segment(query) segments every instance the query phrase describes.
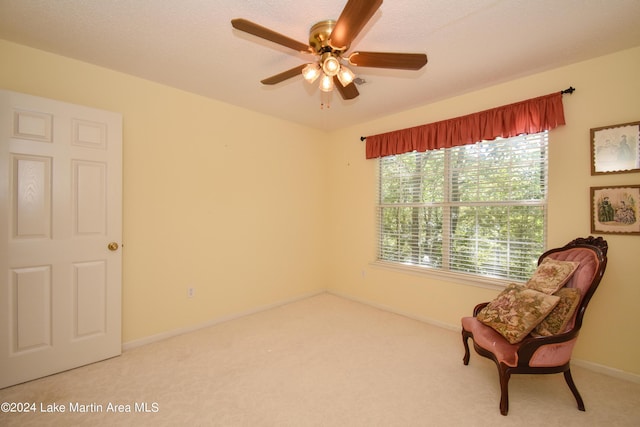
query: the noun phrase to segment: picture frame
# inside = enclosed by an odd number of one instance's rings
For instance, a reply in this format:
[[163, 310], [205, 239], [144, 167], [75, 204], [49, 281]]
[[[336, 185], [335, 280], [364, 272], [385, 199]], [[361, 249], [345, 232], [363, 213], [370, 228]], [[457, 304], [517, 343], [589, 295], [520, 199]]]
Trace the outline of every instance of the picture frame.
[[623, 185], [619, 186], [613, 186], [591, 187], [590, 191], [591, 217], [591, 232], [603, 234], [617, 234], [640, 235], [640, 185]]
[[640, 121], [594, 128], [590, 129], [591, 141], [591, 175], [622, 173], [640, 172]]

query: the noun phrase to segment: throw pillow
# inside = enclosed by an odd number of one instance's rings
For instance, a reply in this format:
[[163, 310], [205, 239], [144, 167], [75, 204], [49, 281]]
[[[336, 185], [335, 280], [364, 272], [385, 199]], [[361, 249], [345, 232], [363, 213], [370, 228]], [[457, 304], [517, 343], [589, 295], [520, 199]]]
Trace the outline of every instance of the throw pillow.
[[553, 295], [559, 296], [560, 300], [553, 310], [550, 313], [541, 323], [537, 325], [533, 333], [534, 335], [545, 336], [553, 335], [564, 332], [576, 309], [579, 303], [581, 295], [580, 290], [573, 288], [562, 288]]
[[538, 267], [530, 280], [526, 283], [526, 287], [551, 295], [566, 284], [573, 274], [579, 265], [579, 262], [567, 261], [559, 261], [546, 257]]
[[510, 284], [492, 301], [478, 313], [477, 319], [497, 331], [511, 344], [515, 344], [521, 341], [548, 315], [558, 302], [560, 297], [536, 291], [517, 284]]

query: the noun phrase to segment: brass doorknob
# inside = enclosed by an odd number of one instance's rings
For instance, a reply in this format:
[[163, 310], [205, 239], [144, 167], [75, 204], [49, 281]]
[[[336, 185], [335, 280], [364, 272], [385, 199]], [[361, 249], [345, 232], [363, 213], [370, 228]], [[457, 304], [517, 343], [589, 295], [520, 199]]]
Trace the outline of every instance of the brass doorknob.
[[108, 245], [108, 249], [111, 251], [115, 251], [117, 250], [119, 246], [118, 243], [114, 242], [110, 242]]

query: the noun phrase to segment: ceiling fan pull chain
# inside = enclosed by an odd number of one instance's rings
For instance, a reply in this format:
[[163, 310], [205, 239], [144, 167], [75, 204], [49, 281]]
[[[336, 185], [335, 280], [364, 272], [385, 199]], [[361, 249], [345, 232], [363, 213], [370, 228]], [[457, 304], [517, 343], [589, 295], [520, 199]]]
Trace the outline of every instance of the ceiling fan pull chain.
[[320, 109], [322, 110], [326, 108], [326, 109], [330, 109], [331, 92], [322, 92], [322, 90], [320, 94], [321, 98]]

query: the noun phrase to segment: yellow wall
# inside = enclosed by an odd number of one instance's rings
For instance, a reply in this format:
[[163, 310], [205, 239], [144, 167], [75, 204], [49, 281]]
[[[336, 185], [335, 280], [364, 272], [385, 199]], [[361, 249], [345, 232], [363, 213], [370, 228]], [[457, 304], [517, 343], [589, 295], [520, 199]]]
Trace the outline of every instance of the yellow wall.
[[[640, 47], [626, 51], [509, 82], [376, 120], [336, 132], [333, 136], [330, 172], [333, 209], [330, 218], [333, 254], [330, 289], [334, 292], [444, 325], [459, 327], [460, 318], [469, 314], [476, 303], [492, 299], [498, 291], [416, 275], [386, 270], [370, 265], [375, 258], [375, 191], [377, 160], [364, 160], [364, 146], [359, 137], [418, 125], [459, 116], [557, 91], [573, 86], [578, 90], [563, 98], [567, 125], [550, 132], [549, 200], [548, 247], [558, 247], [577, 237], [590, 235], [589, 194], [590, 186], [640, 184], [640, 174], [634, 173], [591, 177], [590, 172], [590, 128], [640, 120]], [[599, 289], [590, 305], [574, 356], [588, 362], [640, 375], [640, 344], [633, 337], [640, 322], [640, 282], [637, 268], [640, 257], [640, 236], [603, 235], [609, 244], [609, 265]]]
[[[449, 118], [549, 93], [573, 85], [578, 91], [564, 98], [567, 125], [550, 133], [550, 170], [549, 247], [557, 246], [589, 233], [589, 186], [640, 183], [639, 173], [590, 177], [589, 154], [589, 128], [640, 120], [640, 80], [636, 77], [640, 59], [639, 48], [524, 78], [328, 134], [98, 67], [0, 40], [0, 88], [121, 112], [124, 119], [124, 204], [123, 339], [125, 343], [254, 309], [326, 289], [444, 325], [457, 327], [461, 316], [468, 315], [475, 303], [493, 298], [497, 291], [372, 267], [375, 256], [375, 191], [376, 161], [364, 159], [364, 146], [359, 137]], [[585, 361], [640, 375], [640, 345], [632, 339], [639, 315], [640, 288], [635, 270], [640, 249], [640, 237], [605, 235], [610, 247], [608, 272], [590, 307], [575, 356]], [[196, 298], [186, 298], [187, 286], [196, 287]]]
[[[113, 71], [13, 44], [0, 41], [0, 87], [7, 89], [123, 113], [123, 211], [123, 339], [125, 343], [169, 331], [196, 326], [205, 322], [285, 301], [325, 289], [326, 220], [323, 210], [327, 204], [326, 147], [316, 131]], [[187, 299], [188, 286], [195, 287], [195, 298]]]

